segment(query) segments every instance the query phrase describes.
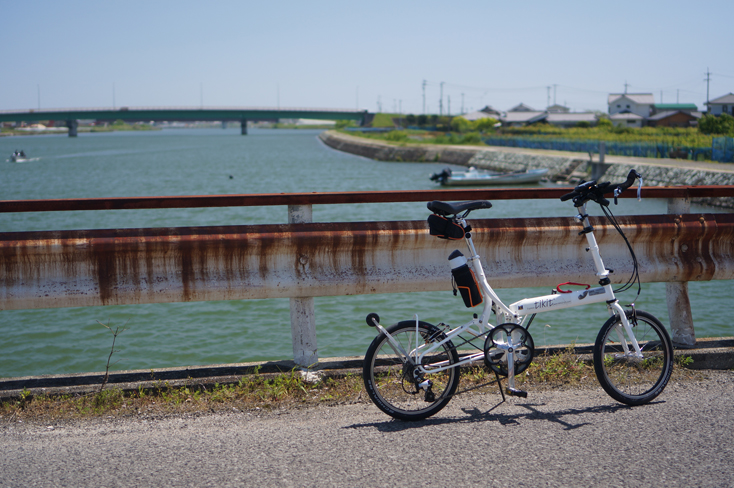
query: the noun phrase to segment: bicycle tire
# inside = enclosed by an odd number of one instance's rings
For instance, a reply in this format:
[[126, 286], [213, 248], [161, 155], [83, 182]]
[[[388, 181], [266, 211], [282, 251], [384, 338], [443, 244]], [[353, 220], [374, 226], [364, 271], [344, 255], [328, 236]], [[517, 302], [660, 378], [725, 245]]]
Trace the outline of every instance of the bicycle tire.
[[[636, 339], [642, 350], [643, 358], [638, 358], [629, 353], [625, 355], [619, 333], [626, 337], [619, 316], [611, 317], [602, 327], [597, 337], [594, 348], [594, 366], [596, 375], [603, 389], [613, 398], [622, 403], [633, 406], [645, 404], [657, 397], [665, 388], [670, 378], [673, 367], [673, 349], [672, 342], [665, 328], [659, 320], [647, 312], [636, 311], [637, 324], [632, 327]], [[628, 318], [632, 318], [632, 312], [628, 311]], [[628, 348], [634, 352], [631, 343]]]
[[[433, 374], [423, 375], [420, 380], [430, 379], [432, 383], [431, 390], [433, 397], [417, 386], [412, 374], [414, 368], [404, 362], [402, 356], [393, 349], [386, 335], [380, 333], [373, 341], [366, 352], [363, 368], [363, 379], [366, 391], [373, 402], [380, 410], [394, 418], [407, 421], [422, 420], [435, 414], [445, 407], [458, 387], [459, 379], [459, 368], [455, 367]], [[405, 351], [409, 353], [414, 350], [416, 339], [416, 321], [403, 321], [386, 328], [388, 333], [400, 343]], [[455, 348], [449, 340], [430, 355], [424, 358], [423, 365], [445, 362], [455, 364], [460, 360]], [[418, 328], [424, 344], [436, 343], [445, 339], [446, 335], [434, 325], [419, 321]]]

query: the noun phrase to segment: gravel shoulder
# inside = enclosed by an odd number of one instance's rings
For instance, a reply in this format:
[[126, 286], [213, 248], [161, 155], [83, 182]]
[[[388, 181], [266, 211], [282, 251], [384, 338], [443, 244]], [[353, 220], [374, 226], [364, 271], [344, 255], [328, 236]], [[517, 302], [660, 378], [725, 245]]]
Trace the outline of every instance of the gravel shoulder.
[[511, 398], [503, 404], [495, 389], [455, 397], [444, 410], [428, 420], [410, 423], [391, 420], [370, 403], [252, 411], [235, 410], [191, 415], [74, 420], [51, 425], [31, 422], [15, 423], [1, 422], [0, 437], [3, 453], [0, 463], [0, 486], [241, 486], [245, 485], [276, 486], [506, 486], [511, 483], [523, 486], [731, 486], [730, 469], [734, 461], [734, 371], [704, 371], [696, 378], [672, 382], [654, 403], [633, 408], [614, 402], [599, 388], [562, 388], [531, 392], [527, 399]]

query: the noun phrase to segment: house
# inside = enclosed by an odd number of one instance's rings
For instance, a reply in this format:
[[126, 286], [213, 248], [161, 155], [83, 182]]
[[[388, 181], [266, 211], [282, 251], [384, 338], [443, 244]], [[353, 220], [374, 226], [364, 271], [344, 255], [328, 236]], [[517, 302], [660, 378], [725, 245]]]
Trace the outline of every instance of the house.
[[479, 112], [483, 112], [489, 116], [490, 117], [495, 118], [499, 118], [502, 114], [501, 112], [488, 105], [483, 108], [479, 110]]
[[519, 127], [539, 122], [545, 120], [548, 115], [548, 112], [534, 111], [517, 111], [509, 110], [504, 116], [500, 118], [503, 126], [514, 127]]
[[647, 120], [647, 125], [653, 127], [687, 127], [696, 126], [702, 114], [699, 112], [689, 112], [682, 110], [669, 110], [657, 113], [651, 116]]
[[[654, 104], [654, 96], [650, 93], [620, 93], [608, 95], [608, 112], [610, 116], [615, 114], [628, 113], [635, 114], [644, 119], [650, 116], [652, 112]], [[635, 118], [628, 118], [624, 120], [632, 120]]]
[[708, 107], [708, 113], [712, 115], [720, 115], [725, 113], [730, 115], [734, 115], [734, 93], [729, 93], [729, 94], [719, 97], [706, 103]]
[[536, 110], [531, 107], [528, 106], [523, 103], [520, 103], [520, 104], [510, 109], [508, 112], [537, 112]]
[[547, 107], [546, 111], [549, 113], [569, 113], [570, 109], [569, 108], [559, 104], [555, 104], [548, 107]]
[[621, 112], [612, 114], [609, 118], [616, 127], [620, 127], [641, 128], [646, 118], [642, 116], [632, 112]]
[[680, 104], [676, 103], [677, 104], [654, 104], [653, 109], [652, 115], [662, 112], [675, 111], [680, 111], [688, 113], [698, 112], [698, 108], [695, 104], [689, 103]]

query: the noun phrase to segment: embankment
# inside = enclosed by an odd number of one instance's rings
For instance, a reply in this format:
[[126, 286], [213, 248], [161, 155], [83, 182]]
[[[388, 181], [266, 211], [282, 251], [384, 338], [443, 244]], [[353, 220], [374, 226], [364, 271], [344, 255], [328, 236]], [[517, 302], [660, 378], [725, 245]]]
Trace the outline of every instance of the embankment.
[[[503, 147], [414, 144], [402, 146], [345, 134], [335, 131], [326, 131], [318, 135], [323, 142], [334, 149], [382, 161], [419, 162], [437, 162], [481, 168], [497, 171], [511, 171], [540, 168], [548, 168], [550, 180], [563, 180], [575, 172], [586, 172], [590, 162], [589, 154], [557, 151], [524, 149]], [[734, 185], [734, 164], [712, 163], [670, 159], [637, 158], [618, 156], [606, 156], [604, 178], [615, 181], [625, 179], [630, 169], [635, 168], [643, 174], [645, 185], [655, 186], [700, 185]], [[716, 198], [696, 201], [700, 203], [734, 209], [734, 198]]]
[[323, 142], [334, 149], [382, 161], [411, 162], [436, 162], [467, 166], [498, 171], [514, 171], [520, 169], [548, 168], [550, 177], [554, 179], [570, 175], [576, 168], [588, 162], [588, 156], [581, 153], [567, 153], [556, 151], [527, 151], [514, 148], [500, 148], [484, 146], [468, 146], [417, 144], [401, 146], [327, 130], [318, 136]]

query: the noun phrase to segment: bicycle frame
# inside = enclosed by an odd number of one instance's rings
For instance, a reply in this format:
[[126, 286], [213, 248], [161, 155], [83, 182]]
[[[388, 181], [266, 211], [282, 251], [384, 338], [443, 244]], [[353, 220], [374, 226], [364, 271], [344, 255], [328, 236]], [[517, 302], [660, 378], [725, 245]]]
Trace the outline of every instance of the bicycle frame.
[[[380, 324], [375, 323], [381, 333], [385, 334], [394, 351], [404, 358], [404, 362], [412, 361], [418, 368], [421, 373], [434, 373], [476, 362], [484, 358], [484, 352], [476, 353], [461, 358], [459, 362], [450, 365], [447, 361], [423, 365], [423, 359], [425, 355], [433, 352], [447, 342], [466, 332], [476, 337], [480, 337], [489, 333], [500, 324], [511, 323], [522, 326], [529, 315], [596, 303], [605, 302], [612, 316], [617, 315], [621, 322], [621, 327], [616, 330], [625, 355], [633, 355], [639, 358], [643, 357], [638, 343], [632, 331], [632, 326], [624, 310], [616, 298], [610, 281], [608, 277], [610, 272], [604, 266], [592, 227], [589, 222], [585, 203], [577, 207], [579, 214], [574, 218], [585, 227], [583, 231], [599, 277], [600, 287], [563, 294], [554, 294], [523, 299], [508, 305], [504, 304], [489, 284], [482, 266], [480, 257], [476, 251], [470, 232], [464, 237], [471, 256], [467, 258], [486, 299], [480, 316], [475, 314], [472, 320], [446, 333], [446, 338], [439, 342], [428, 344], [421, 340], [418, 326], [419, 322], [417, 313], [414, 317], [416, 324], [416, 347], [410, 351], [405, 351]], [[514, 388], [514, 371], [512, 356], [513, 343], [509, 342], [505, 348], [509, 351], [509, 378], [510, 388]], [[467, 224], [464, 218], [459, 217], [455, 220], [466, 229]], [[490, 319], [494, 307], [496, 323], [491, 326]]]

